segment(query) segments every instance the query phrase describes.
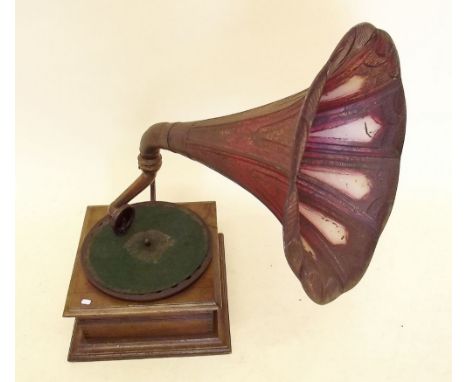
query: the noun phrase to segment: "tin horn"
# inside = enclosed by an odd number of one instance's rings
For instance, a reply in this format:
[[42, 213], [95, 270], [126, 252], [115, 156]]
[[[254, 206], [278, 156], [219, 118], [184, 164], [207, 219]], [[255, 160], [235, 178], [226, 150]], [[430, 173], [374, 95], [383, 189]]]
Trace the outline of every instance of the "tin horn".
[[126, 204], [154, 181], [155, 174], [161, 165], [160, 149], [170, 150], [202, 163], [228, 177], [252, 193], [267, 206], [282, 224], [285, 255], [290, 266], [310, 298], [320, 304], [328, 303], [358, 283], [368, 267], [379, 237], [392, 209], [398, 182], [400, 158], [405, 134], [406, 110], [397, 52], [389, 35], [366, 22], [352, 28], [341, 40], [328, 61], [308, 89], [278, 101], [240, 113], [201, 121], [182, 123], [159, 123], [150, 127], [141, 138], [139, 164], [142, 174], [109, 208], [116, 232], [124, 232], [132, 221], [132, 208]]

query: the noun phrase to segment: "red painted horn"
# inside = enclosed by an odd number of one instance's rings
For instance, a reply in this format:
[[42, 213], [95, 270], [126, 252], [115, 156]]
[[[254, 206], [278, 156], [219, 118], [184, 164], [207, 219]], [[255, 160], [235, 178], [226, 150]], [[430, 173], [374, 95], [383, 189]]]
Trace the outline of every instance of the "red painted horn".
[[328, 303], [352, 287], [360, 280], [368, 266], [379, 237], [391, 211], [398, 183], [400, 157], [404, 140], [406, 119], [405, 100], [396, 48], [388, 34], [365, 22], [354, 27], [342, 39], [328, 61], [308, 89], [279, 101], [241, 113], [202, 121], [183, 123], [161, 123], [150, 126], [141, 139], [139, 165], [143, 173], [110, 207], [109, 211], [114, 220], [116, 229], [129, 224], [127, 203], [152, 182], [161, 162], [159, 149], [167, 149], [200, 162], [230, 178], [252, 193], [267, 206], [283, 225], [284, 247], [287, 260], [310, 298], [320, 304]]

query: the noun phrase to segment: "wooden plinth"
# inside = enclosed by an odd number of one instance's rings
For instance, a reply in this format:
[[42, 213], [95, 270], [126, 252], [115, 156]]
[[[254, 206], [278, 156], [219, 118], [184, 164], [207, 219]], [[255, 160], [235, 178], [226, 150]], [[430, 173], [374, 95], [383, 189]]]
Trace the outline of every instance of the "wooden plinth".
[[[129, 302], [112, 297], [100, 291], [87, 281], [78, 257], [75, 261], [63, 315], [65, 317], [75, 317], [75, 323], [68, 356], [68, 361], [87, 361], [214, 354], [231, 353], [226, 281], [223, 235], [217, 232], [216, 207], [215, 202], [182, 203], [180, 204], [199, 215], [206, 223], [209, 228], [211, 239], [212, 261], [201, 277], [191, 286], [177, 294], [161, 300], [152, 302]], [[107, 206], [89, 206], [86, 212], [80, 242], [80, 248], [87, 233], [97, 221], [106, 214]]]

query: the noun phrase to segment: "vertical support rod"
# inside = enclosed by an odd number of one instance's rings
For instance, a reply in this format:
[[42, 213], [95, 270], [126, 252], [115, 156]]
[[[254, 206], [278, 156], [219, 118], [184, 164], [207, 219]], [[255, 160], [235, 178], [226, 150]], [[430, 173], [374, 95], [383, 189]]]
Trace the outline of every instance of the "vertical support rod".
[[156, 199], [156, 194], [155, 181], [154, 179], [150, 186], [150, 199], [151, 201], [155, 201]]

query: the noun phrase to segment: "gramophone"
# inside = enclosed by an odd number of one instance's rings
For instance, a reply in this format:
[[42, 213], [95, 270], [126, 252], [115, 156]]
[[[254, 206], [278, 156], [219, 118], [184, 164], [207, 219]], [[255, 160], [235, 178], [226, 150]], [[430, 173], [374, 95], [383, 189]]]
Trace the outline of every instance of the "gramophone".
[[[284, 250], [288, 263], [310, 299], [319, 304], [329, 303], [357, 284], [368, 267], [378, 240], [392, 209], [398, 182], [400, 157], [405, 135], [406, 111], [397, 52], [389, 34], [365, 22], [352, 28], [341, 40], [328, 61], [308, 89], [278, 101], [237, 114], [201, 121], [182, 123], [156, 123], [142, 135], [138, 164], [142, 174], [109, 206], [88, 206], [63, 316], [76, 318], [68, 359], [74, 361], [227, 353], [231, 351], [224, 256], [223, 235], [218, 233], [215, 202], [200, 202], [177, 204], [155, 200], [155, 176], [162, 163], [160, 149], [166, 149], [200, 162], [228, 177], [252, 193], [271, 210], [283, 227]], [[150, 188], [150, 202], [129, 204], [131, 200], [146, 188]]]

